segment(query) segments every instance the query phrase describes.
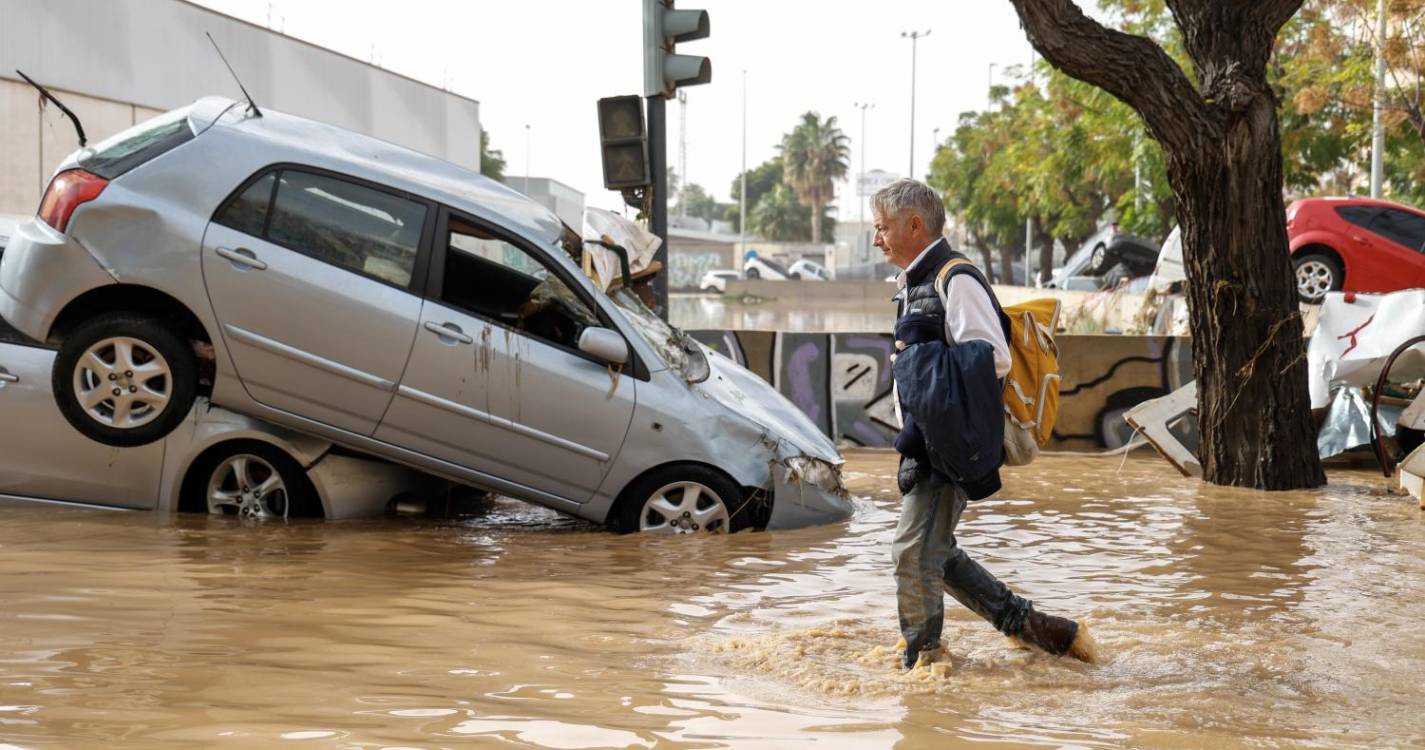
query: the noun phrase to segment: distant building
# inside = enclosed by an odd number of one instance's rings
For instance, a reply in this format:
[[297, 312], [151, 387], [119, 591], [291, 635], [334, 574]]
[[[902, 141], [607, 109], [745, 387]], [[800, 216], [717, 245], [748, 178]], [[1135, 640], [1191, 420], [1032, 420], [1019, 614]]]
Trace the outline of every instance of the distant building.
[[541, 177], [513, 177], [506, 175], [503, 180], [507, 186], [522, 193], [553, 211], [565, 224], [576, 231], [582, 232], [585, 198], [583, 193], [572, 187], [551, 178]]
[[259, 106], [318, 120], [386, 140], [479, 171], [481, 132], [479, 102], [282, 34], [179, 0], [125, 0], [119, 3], [90, 0], [0, 0], [0, 131], [0, 213], [33, 213], [55, 166], [79, 145], [71, 124], [53, 105], [40, 110], [37, 93], [13, 73], [17, 68], [48, 88], [80, 117], [91, 144], [166, 111], [212, 94], [240, 99], [239, 89], [204, 34], [210, 32]]

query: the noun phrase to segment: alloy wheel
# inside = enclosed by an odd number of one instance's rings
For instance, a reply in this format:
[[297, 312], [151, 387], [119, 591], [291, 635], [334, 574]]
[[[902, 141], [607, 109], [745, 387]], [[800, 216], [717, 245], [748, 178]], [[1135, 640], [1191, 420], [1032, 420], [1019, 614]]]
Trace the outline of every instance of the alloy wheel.
[[1300, 263], [1296, 270], [1297, 285], [1300, 296], [1308, 300], [1317, 301], [1323, 298], [1327, 292], [1333, 288], [1334, 282], [1334, 270], [1323, 261], [1312, 259]]
[[73, 382], [75, 397], [88, 416], [102, 425], [120, 429], [133, 429], [150, 423], [162, 414], [172, 395], [173, 382], [170, 365], [156, 349], [142, 340], [128, 337], [112, 337], [100, 340], [86, 350], [74, 367]]
[[216, 467], [210, 479], [207, 492], [209, 513], [236, 515], [247, 518], [287, 517], [289, 509], [288, 492], [280, 472], [265, 459], [251, 454], [239, 454], [227, 458]]
[[725, 533], [729, 531], [730, 517], [726, 504], [712, 488], [698, 482], [684, 481], [666, 485], [655, 492], [646, 500], [639, 518], [639, 528], [641, 532], [667, 535], [704, 532], [713, 533]]

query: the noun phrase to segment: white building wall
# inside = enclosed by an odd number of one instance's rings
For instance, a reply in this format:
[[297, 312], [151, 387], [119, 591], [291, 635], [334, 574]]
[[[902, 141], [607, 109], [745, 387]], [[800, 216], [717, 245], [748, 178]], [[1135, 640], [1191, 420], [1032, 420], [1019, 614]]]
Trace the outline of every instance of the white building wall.
[[157, 114], [208, 95], [242, 96], [203, 32], [211, 32], [258, 105], [330, 123], [408, 147], [478, 171], [480, 131], [478, 102], [179, 0], [0, 0], [0, 213], [27, 213], [35, 210], [41, 190], [58, 162], [78, 145], [69, 122], [56, 110], [38, 111], [37, 94], [12, 73], [18, 68], [50, 89], [78, 114], [92, 143]]

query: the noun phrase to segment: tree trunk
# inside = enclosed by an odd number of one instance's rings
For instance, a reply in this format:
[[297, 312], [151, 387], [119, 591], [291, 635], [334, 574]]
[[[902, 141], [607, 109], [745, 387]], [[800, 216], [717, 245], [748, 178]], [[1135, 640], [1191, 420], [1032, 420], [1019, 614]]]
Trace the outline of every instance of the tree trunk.
[[1182, 231], [1202, 443], [1199, 452], [1205, 479], [1215, 483], [1277, 490], [1319, 486], [1325, 482], [1309, 412], [1305, 342], [1288, 253], [1276, 98], [1266, 81], [1266, 69], [1279, 29], [1299, 8], [1303, 0], [1167, 0], [1199, 77], [1197, 88], [1157, 43], [1106, 28], [1085, 16], [1072, 0], [1011, 0], [1035, 48], [1051, 63], [1069, 75], [1102, 88], [1137, 110], [1164, 149]]
[[968, 241], [979, 249], [981, 257], [981, 262], [980, 266], [987, 280], [992, 284], [996, 283], [990, 246], [977, 235], [971, 233], [968, 237]]
[[819, 244], [821, 241], [823, 202], [819, 199], [813, 199], [811, 207], [812, 211], [811, 222], [811, 240], [813, 244]]
[[1012, 248], [1002, 246], [1000, 249], [1001, 267], [1001, 274], [1006, 284], [1013, 285], [1014, 281], [1013, 271], [1014, 253]]
[[1050, 233], [1040, 230], [1035, 232], [1035, 237], [1039, 245], [1039, 259], [1038, 278], [1041, 284], [1048, 281], [1052, 278], [1054, 239]]

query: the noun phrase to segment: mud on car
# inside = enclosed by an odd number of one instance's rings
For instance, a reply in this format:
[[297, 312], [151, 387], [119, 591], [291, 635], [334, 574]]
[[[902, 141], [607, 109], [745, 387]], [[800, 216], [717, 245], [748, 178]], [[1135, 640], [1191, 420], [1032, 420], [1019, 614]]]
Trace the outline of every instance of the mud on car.
[[0, 263], [0, 315], [28, 336], [57, 347], [51, 378], [56, 407], [77, 431], [107, 446], [140, 447], [166, 437], [203, 397], [214, 405], [444, 478], [536, 503], [618, 528], [669, 533], [803, 525], [848, 517], [837, 449], [799, 410], [764, 382], [658, 319], [626, 290], [607, 296], [579, 271], [583, 243], [549, 211], [523, 196], [463, 168], [340, 128], [211, 97], [152, 120], [65, 159], [49, 185], [37, 216], [17, 226]]

